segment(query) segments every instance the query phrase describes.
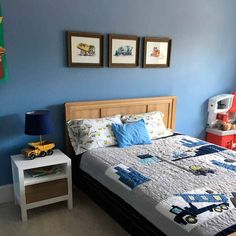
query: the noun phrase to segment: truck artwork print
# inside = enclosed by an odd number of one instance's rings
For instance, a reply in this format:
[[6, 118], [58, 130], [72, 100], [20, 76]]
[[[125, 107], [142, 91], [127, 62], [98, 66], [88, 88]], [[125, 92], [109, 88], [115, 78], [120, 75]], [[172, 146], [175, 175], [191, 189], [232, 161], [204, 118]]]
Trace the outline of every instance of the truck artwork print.
[[124, 45], [126, 46], [122, 46], [118, 48], [115, 52], [114, 56], [123, 56], [121, 55], [126, 56], [132, 56], [132, 52], [133, 48], [132, 46]]
[[81, 56], [94, 56], [95, 54], [95, 47], [94, 45], [90, 45], [83, 43], [79, 43], [77, 47], [80, 51], [79, 54]]
[[6, 80], [7, 78], [7, 72], [6, 55], [5, 57], [6, 53], [6, 50], [4, 46], [3, 28], [3, 18], [1, 10], [1, 6], [0, 8], [0, 80]]
[[151, 54], [150, 55], [150, 56], [155, 57], [159, 57], [160, 55], [160, 49], [157, 47], [153, 47], [153, 50]]
[[229, 210], [233, 209], [235, 207], [231, 201], [225, 194], [216, 192], [211, 189], [207, 189], [197, 189], [187, 193], [182, 193], [176, 194], [160, 203], [156, 206], [156, 210], [160, 212], [166, 216], [174, 221], [175, 223], [189, 232], [197, 225], [202, 223], [212, 218], [216, 217], [220, 214], [223, 214]]

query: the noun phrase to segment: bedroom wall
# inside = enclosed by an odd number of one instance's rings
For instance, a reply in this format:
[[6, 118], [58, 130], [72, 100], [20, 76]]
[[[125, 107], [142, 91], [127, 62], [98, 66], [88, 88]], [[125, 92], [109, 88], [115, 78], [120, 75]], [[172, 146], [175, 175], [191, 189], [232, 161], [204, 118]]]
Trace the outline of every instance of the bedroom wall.
[[[118, 0], [91, 0], [87, 1], [75, 0], [40, 0], [2, 0], [1, 3], [4, 16], [5, 40], [9, 70], [9, 80], [0, 84], [0, 185], [12, 183], [10, 163], [10, 154], [18, 153], [25, 143], [33, 138], [23, 134], [24, 130], [24, 112], [34, 109], [47, 108], [53, 112], [55, 123], [55, 132], [48, 137], [56, 142], [58, 148], [63, 148], [63, 142], [64, 114], [63, 105], [66, 101], [126, 98], [169, 95], [174, 95], [178, 96], [176, 130], [197, 137], [204, 137], [207, 115], [207, 101], [209, 97], [222, 93], [228, 93], [236, 89], [236, 24], [236, 1], [232, 0], [223, 1], [219, 0], [147, 0]], [[110, 33], [132, 34], [142, 36], [167, 36], [173, 39], [171, 67], [167, 69], [112, 69], [105, 67], [100, 69], [70, 68], [66, 67], [66, 47], [65, 34], [67, 30]], [[105, 60], [107, 65], [107, 45], [105, 45]]]

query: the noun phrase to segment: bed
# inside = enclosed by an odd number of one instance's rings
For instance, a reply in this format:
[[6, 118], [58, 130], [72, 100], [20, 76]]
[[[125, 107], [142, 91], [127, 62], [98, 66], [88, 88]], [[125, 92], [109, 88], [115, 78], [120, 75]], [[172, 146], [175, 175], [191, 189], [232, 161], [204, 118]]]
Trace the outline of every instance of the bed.
[[[132, 235], [227, 235], [235, 231], [236, 211], [234, 205], [234, 191], [236, 184], [231, 180], [235, 178], [234, 163], [230, 162], [236, 157], [235, 153], [185, 135], [177, 134], [156, 140], [150, 145], [137, 146], [124, 149], [116, 147], [104, 148], [88, 151], [81, 156], [74, 156], [67, 133], [66, 140], [67, 154], [72, 158], [73, 174], [73, 180], [75, 184], [82, 188]], [[164, 113], [164, 124], [174, 131], [176, 102], [176, 97], [155, 97], [148, 98], [102, 101], [90, 102], [74, 102], [65, 104], [66, 120], [105, 117], [117, 114], [138, 114], [153, 111], [160, 111]], [[117, 172], [132, 172], [141, 176], [142, 182], [137, 188], [118, 182], [116, 176]], [[147, 163], [147, 159], [142, 157], [147, 154], [152, 154], [152, 160]], [[205, 167], [199, 170], [199, 166]], [[229, 200], [230, 196], [233, 200]]]

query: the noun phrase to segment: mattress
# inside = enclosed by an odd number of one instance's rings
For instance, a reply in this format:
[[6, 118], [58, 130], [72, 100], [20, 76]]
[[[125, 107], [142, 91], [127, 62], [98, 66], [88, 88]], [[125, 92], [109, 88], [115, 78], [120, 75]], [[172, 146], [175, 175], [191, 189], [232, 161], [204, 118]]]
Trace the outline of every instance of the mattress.
[[224, 235], [235, 230], [236, 218], [235, 200], [236, 194], [236, 152], [219, 147], [186, 135], [177, 135], [156, 140], [150, 145], [138, 145], [126, 148], [110, 147], [94, 149], [83, 154], [80, 164], [81, 169], [124, 200], [164, 233], [168, 235]]

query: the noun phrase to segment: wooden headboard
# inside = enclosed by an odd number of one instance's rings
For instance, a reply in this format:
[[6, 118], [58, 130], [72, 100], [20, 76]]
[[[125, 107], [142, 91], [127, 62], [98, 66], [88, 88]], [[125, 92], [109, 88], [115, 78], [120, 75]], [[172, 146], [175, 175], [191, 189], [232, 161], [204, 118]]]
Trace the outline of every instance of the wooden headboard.
[[[111, 116], [117, 114], [136, 114], [154, 111], [160, 111], [164, 113], [164, 120], [166, 127], [172, 129], [174, 132], [175, 126], [176, 100], [176, 96], [165, 96], [161, 97], [139, 98], [133, 99], [111, 100], [96, 101], [80, 102], [71, 102], [65, 103], [65, 120], [67, 121], [73, 119], [99, 118], [104, 117]], [[73, 151], [69, 139], [68, 134], [66, 128], [66, 149], [67, 155], [72, 156]]]

